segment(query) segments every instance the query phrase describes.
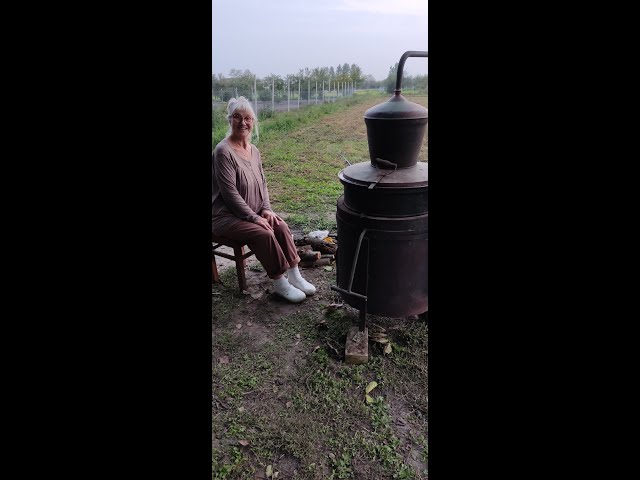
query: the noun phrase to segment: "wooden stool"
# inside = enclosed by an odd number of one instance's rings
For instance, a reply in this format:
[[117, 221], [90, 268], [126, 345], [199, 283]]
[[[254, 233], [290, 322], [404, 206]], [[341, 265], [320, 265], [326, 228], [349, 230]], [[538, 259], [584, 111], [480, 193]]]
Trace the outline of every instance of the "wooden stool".
[[[247, 286], [245, 273], [246, 263], [246, 259], [254, 254], [250, 249], [245, 253], [244, 249], [245, 245], [230, 239], [212, 234], [212, 260], [213, 282], [216, 283], [220, 283], [216, 262], [216, 256], [220, 256], [235, 261], [239, 287], [241, 291], [246, 290]], [[216, 249], [223, 245], [232, 248], [235, 254], [233, 255], [222, 252], [216, 251]]]

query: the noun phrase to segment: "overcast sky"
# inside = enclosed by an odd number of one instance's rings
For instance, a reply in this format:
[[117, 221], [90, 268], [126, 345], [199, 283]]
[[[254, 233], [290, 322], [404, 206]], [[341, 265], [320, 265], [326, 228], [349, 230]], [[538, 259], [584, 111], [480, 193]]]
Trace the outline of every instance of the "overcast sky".
[[[321, 67], [336, 67], [345, 63], [359, 65], [365, 74], [372, 74], [377, 81], [386, 78], [391, 68], [406, 50], [428, 50], [428, 0], [212, 0], [213, 53], [212, 73], [227, 75], [231, 69], [249, 70], [260, 78], [273, 74], [281, 76], [298, 73], [299, 69]], [[428, 74], [428, 58], [409, 58], [405, 65], [405, 75]]]

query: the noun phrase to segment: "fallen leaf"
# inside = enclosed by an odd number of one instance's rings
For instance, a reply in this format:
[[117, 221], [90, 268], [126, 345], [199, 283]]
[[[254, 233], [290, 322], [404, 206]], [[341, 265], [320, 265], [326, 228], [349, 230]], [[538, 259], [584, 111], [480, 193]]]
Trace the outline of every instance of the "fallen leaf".
[[245, 446], [249, 445], [249, 441], [245, 440], [239, 440], [238, 442], [240, 445]]
[[229, 363], [229, 359], [228, 356], [222, 356], [221, 358], [220, 356], [218, 360], [220, 364], [227, 364]]
[[324, 268], [323, 266], [324, 270], [328, 271], [332, 271], [333, 269], [333, 267], [329, 266], [324, 266]]
[[242, 290], [242, 294], [246, 295], [250, 295], [250, 292], [247, 290]]
[[384, 350], [384, 354], [388, 354], [392, 352], [392, 347], [391, 343], [388, 343]]
[[319, 348], [320, 350], [320, 346], [316, 346], [313, 350], [312, 353], [315, 353]]
[[367, 395], [365, 397], [367, 405], [368, 404], [374, 403], [373, 402], [373, 398], [371, 396]]
[[239, 329], [242, 327], [242, 324], [236, 324], [236, 328]]
[[241, 407], [238, 408], [238, 412], [244, 412], [245, 408], [241, 406]]
[[301, 336], [300, 334], [296, 334], [295, 336], [298, 340], [299, 338], [300, 340]]
[[287, 401], [289, 402], [286, 402], [286, 406], [287, 408], [291, 408], [293, 404], [291, 401]]
[[265, 474], [268, 478], [272, 476], [272, 471], [273, 473], [272, 466], [273, 465], [268, 465], [265, 470]]
[[277, 470], [275, 473], [274, 471], [272, 478], [274, 479], [278, 478], [279, 473]]
[[247, 326], [251, 326], [254, 324], [250, 321], [248, 321], [247, 324]]
[[365, 391], [366, 394], [370, 393], [373, 389], [377, 387], [378, 385], [376, 381], [373, 381], [369, 383], [366, 388]]

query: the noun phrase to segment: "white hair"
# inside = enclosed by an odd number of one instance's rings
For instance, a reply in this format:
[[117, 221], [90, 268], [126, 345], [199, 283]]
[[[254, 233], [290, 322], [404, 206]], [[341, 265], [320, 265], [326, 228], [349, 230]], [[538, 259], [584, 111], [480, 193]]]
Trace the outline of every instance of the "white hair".
[[250, 114], [253, 119], [253, 124], [251, 136], [252, 136], [252, 142], [255, 136], [254, 143], [258, 143], [259, 137], [258, 120], [250, 102], [243, 96], [236, 98], [232, 98], [228, 101], [227, 110], [227, 118], [229, 125], [226, 136], [229, 137], [232, 131], [231, 126], [233, 114], [237, 112], [245, 114]]

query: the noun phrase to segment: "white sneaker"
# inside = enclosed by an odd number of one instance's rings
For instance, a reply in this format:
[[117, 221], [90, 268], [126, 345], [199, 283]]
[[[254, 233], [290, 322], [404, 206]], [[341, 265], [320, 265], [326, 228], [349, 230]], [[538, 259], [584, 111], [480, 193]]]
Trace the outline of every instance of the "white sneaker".
[[301, 277], [295, 279], [291, 274], [288, 279], [288, 282], [297, 289], [303, 292], [308, 296], [311, 296], [317, 292], [315, 286], [305, 280]]
[[287, 287], [282, 288], [276, 287], [274, 290], [275, 293], [292, 303], [299, 303], [303, 301], [306, 297], [305, 293], [287, 282]]

